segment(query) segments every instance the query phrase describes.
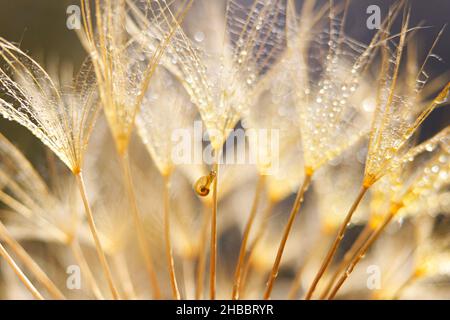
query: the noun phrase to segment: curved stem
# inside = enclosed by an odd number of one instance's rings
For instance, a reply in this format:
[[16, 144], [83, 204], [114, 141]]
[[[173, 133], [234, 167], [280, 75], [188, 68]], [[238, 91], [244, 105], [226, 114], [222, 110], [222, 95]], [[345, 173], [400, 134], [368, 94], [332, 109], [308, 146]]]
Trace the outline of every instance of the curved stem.
[[368, 188], [367, 186], [362, 186], [360, 191], [357, 197], [351, 207], [339, 229], [338, 233], [323, 262], [310, 287], [305, 297], [306, 300], [310, 300], [316, 288], [318, 283], [328, 267], [332, 260], [336, 252], [339, 245], [342, 240], [347, 229], [347, 227], [352, 217]]
[[288, 237], [296, 216], [300, 209], [303, 198], [305, 193], [308, 188], [312, 178], [312, 174], [306, 173], [303, 183], [300, 188], [297, 194], [294, 204], [290, 213], [289, 219], [287, 224], [285, 227], [282, 239], [279, 246], [276, 258], [273, 265], [266, 287], [266, 290], [264, 294], [264, 298], [265, 300], [269, 299], [272, 291], [274, 282], [278, 274], [279, 269], [282, 257], [284, 250]]
[[92, 212], [88, 201], [84, 182], [83, 177], [81, 171], [75, 175], [79, 189], [83, 202], [88, 223], [90, 230], [94, 240], [95, 246], [97, 253], [111, 292], [113, 299], [119, 299], [118, 291], [115, 286], [113, 281], [111, 272], [103, 249], [101, 244], [95, 224]]
[[147, 240], [145, 234], [144, 226], [140, 214], [138, 207], [133, 185], [131, 173], [128, 156], [128, 151], [120, 155], [121, 162], [125, 183], [126, 190], [128, 195], [128, 198], [130, 202], [133, 221], [135, 226], [140, 250], [143, 257], [148, 275], [150, 279], [150, 283], [153, 291], [153, 295], [155, 299], [159, 299], [161, 295], [158, 283], [157, 278], [153, 265], [152, 259], [150, 253], [150, 248]]
[[33, 274], [36, 278], [46, 289], [54, 299], [62, 300], [66, 299], [65, 297], [43, 270], [39, 266], [34, 260], [25, 250], [9, 233], [5, 226], [0, 221], [0, 236], [5, 242], [12, 250], [22, 262]]
[[203, 292], [204, 278], [204, 274], [206, 266], [206, 261], [207, 247], [206, 249], [208, 231], [209, 221], [209, 208], [205, 203], [204, 208], [204, 212], [203, 223], [201, 231], [200, 241], [198, 251], [198, 260], [196, 276], [197, 280], [196, 284], [195, 299], [198, 300], [202, 298]]
[[83, 274], [88, 282], [95, 297], [100, 300], [104, 300], [103, 295], [100, 290], [97, 282], [91, 271], [80, 246], [78, 241], [75, 237], [70, 243], [71, 250], [74, 257], [81, 269]]
[[376, 240], [382, 232], [392, 219], [396, 212], [391, 211], [380, 226], [377, 228], [360, 248], [356, 254], [353, 259], [347, 267], [344, 273], [338, 281], [328, 297], [329, 300], [333, 299], [345, 281], [350, 275], [353, 270], [358, 263], [364, 256], [367, 251], [370, 247]]
[[232, 299], [235, 300], [239, 299], [239, 290], [242, 272], [242, 267], [244, 260], [246, 252], [247, 247], [247, 243], [249, 236], [257, 211], [261, 192], [263, 188], [265, 179], [263, 175], [259, 175], [254, 197], [250, 213], [245, 227], [240, 249], [239, 254], [238, 260], [236, 266], [234, 277], [234, 282], [233, 286]]
[[35, 299], [41, 300], [45, 300], [44, 299], [43, 297], [30, 281], [8, 253], [5, 249], [1, 243], [0, 244], [0, 256], [2, 256], [7, 262], [13, 270], [20, 280], [26, 287], [28, 289]]
[[173, 251], [171, 243], [170, 234], [170, 197], [169, 193], [170, 189], [170, 175], [163, 175], [164, 183], [164, 228], [166, 247], [166, 256], [167, 256], [169, 272], [173, 298], [180, 301], [180, 295], [177, 283], [175, 269], [174, 264]]
[[370, 236], [373, 230], [368, 222], [366, 225], [348, 251], [347, 251], [337, 267], [333, 275], [329, 281], [325, 289], [321, 294], [320, 299], [325, 299], [328, 295], [339, 275], [343, 271], [347, 265], [356, 255], [359, 249], [365, 242]]
[[213, 197], [211, 221], [211, 231], [210, 254], [210, 299], [214, 301], [216, 294], [216, 271], [217, 249], [217, 192], [217, 188], [219, 176], [219, 166], [220, 152], [217, 150], [215, 150], [215, 161], [213, 170], [215, 171], [216, 175], [213, 184]]

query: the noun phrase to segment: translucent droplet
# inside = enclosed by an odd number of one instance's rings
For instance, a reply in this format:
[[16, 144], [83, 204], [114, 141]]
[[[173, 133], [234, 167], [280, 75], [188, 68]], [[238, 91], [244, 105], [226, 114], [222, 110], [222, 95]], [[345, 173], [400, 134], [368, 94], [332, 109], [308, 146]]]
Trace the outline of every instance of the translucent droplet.
[[435, 165], [433, 167], [432, 165], [431, 171], [434, 173], [438, 173], [439, 171], [439, 166]]

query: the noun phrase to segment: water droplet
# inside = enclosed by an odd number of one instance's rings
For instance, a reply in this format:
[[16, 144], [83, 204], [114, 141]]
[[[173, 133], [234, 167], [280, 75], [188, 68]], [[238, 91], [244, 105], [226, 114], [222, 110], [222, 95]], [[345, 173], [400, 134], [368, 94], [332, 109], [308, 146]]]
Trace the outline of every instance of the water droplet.
[[430, 143], [427, 143], [425, 147], [426, 151], [431, 152], [434, 150], [434, 145]]
[[374, 99], [370, 98], [365, 98], [367, 99], [364, 99], [362, 104], [363, 106], [364, 111], [369, 112], [373, 112], [375, 109], [375, 103]]

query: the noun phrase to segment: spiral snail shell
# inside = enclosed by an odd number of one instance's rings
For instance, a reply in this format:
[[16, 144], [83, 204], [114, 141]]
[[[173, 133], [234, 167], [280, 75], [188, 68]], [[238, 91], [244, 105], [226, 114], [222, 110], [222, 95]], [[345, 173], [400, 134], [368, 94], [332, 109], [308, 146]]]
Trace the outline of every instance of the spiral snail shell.
[[204, 197], [208, 195], [210, 191], [210, 187], [216, 176], [216, 172], [215, 171], [211, 171], [208, 175], [200, 177], [195, 183], [194, 185], [194, 189], [198, 196]]

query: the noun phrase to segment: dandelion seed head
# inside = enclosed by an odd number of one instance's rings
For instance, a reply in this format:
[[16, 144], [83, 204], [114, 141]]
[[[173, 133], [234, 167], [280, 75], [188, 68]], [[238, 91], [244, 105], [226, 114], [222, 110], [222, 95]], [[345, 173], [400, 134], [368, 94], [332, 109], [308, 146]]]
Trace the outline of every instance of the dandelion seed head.
[[90, 62], [86, 61], [79, 73], [78, 77], [73, 80], [73, 86], [65, 89], [58, 88], [55, 83], [45, 71], [33, 60], [18, 48], [1, 38], [0, 45], [3, 50], [0, 55], [0, 74], [1, 91], [5, 97], [0, 100], [0, 112], [6, 119], [18, 122], [29, 130], [48, 147], [75, 173], [81, 170], [84, 154], [88, 140], [98, 114], [98, 106]]

